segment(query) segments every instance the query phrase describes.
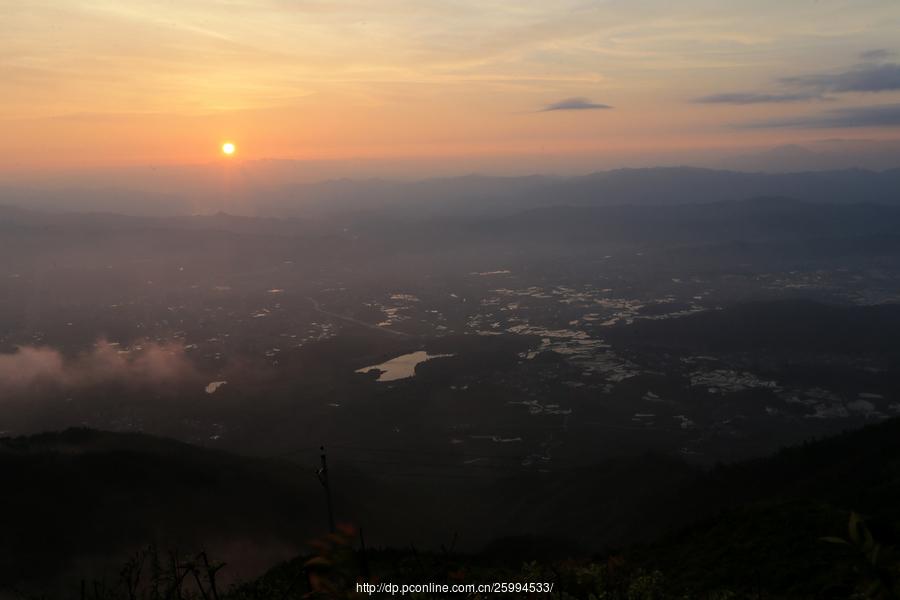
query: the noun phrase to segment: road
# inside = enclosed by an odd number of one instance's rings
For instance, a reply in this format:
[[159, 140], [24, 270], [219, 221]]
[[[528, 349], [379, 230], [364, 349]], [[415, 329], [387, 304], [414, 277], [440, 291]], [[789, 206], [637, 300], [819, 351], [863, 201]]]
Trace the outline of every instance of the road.
[[315, 311], [327, 316], [343, 321], [363, 327], [401, 337], [407, 338], [412, 337], [408, 334], [383, 327], [382, 327], [353, 318], [326, 310], [320, 307], [320, 303], [311, 297], [306, 297], [311, 303]]

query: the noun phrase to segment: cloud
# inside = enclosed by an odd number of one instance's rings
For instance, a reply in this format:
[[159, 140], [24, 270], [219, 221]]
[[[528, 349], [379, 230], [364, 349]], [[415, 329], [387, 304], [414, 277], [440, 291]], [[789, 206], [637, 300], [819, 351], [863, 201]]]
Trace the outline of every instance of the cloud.
[[747, 104], [772, 103], [782, 103], [802, 101], [818, 99], [823, 99], [822, 95], [818, 93], [805, 92], [783, 93], [766, 93], [738, 92], [736, 93], [726, 93], [716, 94], [700, 97], [693, 100], [696, 103], [713, 103], [742, 105]]
[[43, 346], [27, 346], [17, 348], [16, 352], [9, 354], [0, 354], [0, 389], [25, 390], [32, 386], [49, 384], [67, 388], [81, 387], [116, 381], [136, 384], [163, 383], [181, 380], [194, 374], [194, 370], [184, 354], [184, 348], [179, 345], [148, 344], [132, 350], [120, 350], [118, 346], [100, 340], [92, 350], [71, 358], [64, 357], [57, 349]]
[[741, 125], [742, 128], [851, 128], [874, 127], [900, 127], [900, 104], [879, 105], [834, 109], [820, 114], [762, 121]]
[[887, 58], [896, 54], [894, 51], [881, 48], [861, 52], [859, 56], [861, 60], [872, 62], [878, 62], [887, 59]]
[[587, 110], [612, 109], [613, 107], [605, 104], [595, 103], [589, 99], [584, 97], [572, 97], [549, 104], [540, 110], [540, 112], [576, 110]]
[[844, 72], [816, 74], [804, 76], [783, 78], [779, 81], [786, 85], [796, 87], [808, 88], [824, 92], [840, 93], [845, 92], [876, 92], [900, 90], [900, 64], [891, 63], [881, 64], [862, 64]]
[[844, 71], [778, 78], [781, 89], [773, 92], [726, 92], [694, 98], [694, 103], [745, 105], [743, 104], [782, 103], [828, 99], [827, 94], [837, 94], [853, 92], [879, 92], [900, 90], [900, 64], [880, 62], [894, 53], [884, 49], [874, 49], [861, 53], [861, 59], [868, 61]]

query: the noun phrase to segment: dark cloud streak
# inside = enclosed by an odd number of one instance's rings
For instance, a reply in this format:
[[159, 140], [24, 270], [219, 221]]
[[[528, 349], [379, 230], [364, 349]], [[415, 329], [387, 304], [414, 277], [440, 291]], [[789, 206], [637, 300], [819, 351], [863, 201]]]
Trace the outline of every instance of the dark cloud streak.
[[783, 78], [779, 81], [788, 86], [810, 88], [824, 92], [842, 93], [847, 92], [876, 92], [896, 90], [900, 90], [900, 64], [892, 63], [860, 65], [850, 70], [836, 73]]
[[595, 110], [612, 109], [613, 107], [605, 104], [595, 103], [589, 99], [584, 97], [575, 97], [565, 99], [549, 104], [537, 112], [561, 111], [574, 110]]
[[715, 104], [733, 104], [738, 105], [768, 103], [784, 103], [822, 99], [826, 99], [821, 94], [809, 92], [785, 93], [768, 93], [738, 92], [736, 93], [726, 93], [716, 94], [700, 97], [693, 100], [694, 103]]
[[852, 128], [875, 127], [900, 127], [900, 104], [886, 104], [869, 106], [844, 108], [831, 110], [820, 114], [769, 120], [740, 125], [740, 128], [758, 129], [765, 128]]
[[895, 52], [882, 48], [865, 51], [859, 54], [860, 58], [865, 61], [878, 62], [887, 59], [887, 58], [896, 54]]
[[777, 81], [782, 89], [774, 92], [730, 92], [714, 94], [695, 98], [692, 102], [708, 104], [732, 104], [736, 105], [768, 103], [783, 103], [829, 99], [829, 94], [838, 94], [858, 92], [874, 93], [900, 90], [900, 64], [896, 63], [879, 62], [892, 54], [888, 50], [876, 49], [862, 53], [861, 57], [869, 62], [859, 64], [847, 70], [829, 73], [819, 73], [781, 78]]

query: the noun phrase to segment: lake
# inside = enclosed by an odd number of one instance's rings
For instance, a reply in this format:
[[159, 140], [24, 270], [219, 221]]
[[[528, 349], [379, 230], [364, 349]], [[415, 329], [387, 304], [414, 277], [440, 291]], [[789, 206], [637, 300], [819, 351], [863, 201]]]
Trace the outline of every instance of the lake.
[[376, 370], [381, 372], [377, 380], [379, 382], [385, 382], [408, 378], [415, 376], [415, 367], [421, 363], [435, 358], [455, 356], [452, 354], [429, 354], [424, 351], [417, 351], [399, 356], [380, 364], [364, 367], [355, 371], [357, 373], [367, 373], [373, 370]]

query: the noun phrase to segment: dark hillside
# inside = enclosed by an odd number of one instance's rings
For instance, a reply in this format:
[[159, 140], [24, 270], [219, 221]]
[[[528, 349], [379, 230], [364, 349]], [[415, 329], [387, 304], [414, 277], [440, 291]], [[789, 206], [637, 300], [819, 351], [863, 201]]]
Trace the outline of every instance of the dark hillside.
[[[209, 548], [211, 553], [237, 548], [279, 549], [281, 555], [301, 551], [302, 543], [321, 532], [308, 518], [298, 518], [321, 504], [321, 492], [313, 476], [288, 463], [244, 458], [147, 435], [110, 433], [74, 428], [63, 432], [0, 440], [0, 469], [4, 488], [0, 500], [0, 529], [3, 533], [0, 549], [0, 581], [9, 583], [18, 580], [39, 580], [51, 573], [87, 568], [91, 560], [123, 555], [140, 546], [155, 542], [162, 548]], [[77, 555], [81, 563], [69, 562]]]

